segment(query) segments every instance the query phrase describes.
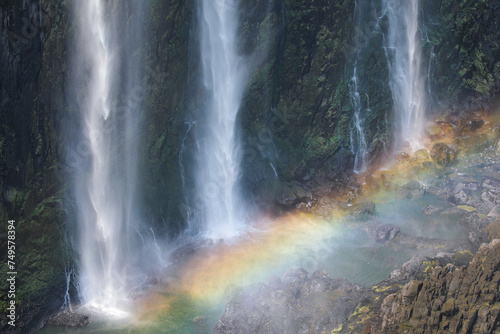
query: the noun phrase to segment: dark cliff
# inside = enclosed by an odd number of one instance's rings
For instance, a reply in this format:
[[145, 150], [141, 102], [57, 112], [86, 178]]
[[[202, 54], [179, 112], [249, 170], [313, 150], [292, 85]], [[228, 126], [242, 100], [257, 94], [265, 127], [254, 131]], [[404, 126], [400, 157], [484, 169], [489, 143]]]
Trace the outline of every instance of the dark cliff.
[[[1, 288], [2, 294], [0, 309], [5, 313], [8, 288], [5, 275], [7, 271], [7, 220], [15, 220], [15, 256], [13, 260], [17, 274], [16, 281], [16, 302], [17, 330], [36, 327], [44, 317], [62, 305], [62, 297], [66, 288], [64, 270], [63, 222], [61, 180], [57, 163], [61, 154], [61, 142], [58, 136], [59, 118], [64, 108], [64, 80], [65, 76], [67, 16], [63, 4], [58, 1], [46, 1], [42, 3], [27, 1], [8, 1], [1, 4], [0, 13], [2, 42], [0, 46], [1, 55], [0, 70], [1, 118], [0, 139], [0, 188], [1, 196], [0, 206], [2, 259]], [[4, 330], [8, 318], [2, 317], [1, 326]]]

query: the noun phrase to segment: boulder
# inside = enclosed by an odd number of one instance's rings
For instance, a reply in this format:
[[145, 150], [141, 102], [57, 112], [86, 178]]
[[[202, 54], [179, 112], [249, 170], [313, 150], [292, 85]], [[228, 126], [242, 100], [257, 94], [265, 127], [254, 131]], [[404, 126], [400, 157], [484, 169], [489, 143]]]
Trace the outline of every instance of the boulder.
[[455, 160], [457, 155], [457, 153], [454, 149], [447, 145], [443, 143], [436, 143], [432, 148], [430, 154], [433, 161], [437, 164], [441, 166], [448, 166], [452, 164]]
[[420, 149], [415, 152], [415, 157], [420, 160], [425, 160], [429, 158], [429, 155], [426, 149]]
[[500, 213], [500, 205], [496, 205], [498, 206], [493, 207], [490, 211], [487, 216], [490, 217], [497, 217]]
[[65, 309], [62, 311], [50, 317], [47, 323], [52, 326], [63, 327], [83, 327], [89, 324], [89, 317], [85, 315], [79, 314]]
[[378, 222], [373, 223], [365, 225], [365, 230], [371, 239], [377, 242], [383, 242], [391, 240], [395, 237], [400, 234], [400, 228], [389, 224], [385, 224]]
[[373, 218], [375, 216], [376, 212], [376, 207], [374, 202], [368, 201], [369, 202], [364, 202], [358, 203], [349, 208], [349, 213], [358, 220], [362, 220], [362, 221]]
[[497, 203], [500, 199], [500, 181], [496, 179], [489, 177], [483, 177], [481, 186], [483, 191], [483, 194], [481, 195], [481, 199], [489, 201], [493, 203]]
[[469, 198], [469, 194], [470, 192], [468, 189], [464, 188], [448, 198], [449, 201], [457, 205], [464, 205], [468, 202]]
[[424, 281], [412, 281], [406, 284], [400, 292], [388, 296], [384, 299], [379, 315], [383, 320], [379, 329], [384, 333], [440, 333], [493, 333], [498, 327], [498, 321], [500, 314], [500, 292], [498, 288], [500, 261], [500, 240], [496, 239], [489, 244], [483, 244], [471, 262], [467, 266], [457, 268], [450, 264], [444, 267], [436, 266]]
[[428, 205], [422, 209], [421, 212], [426, 215], [431, 215], [442, 211], [444, 209], [436, 207], [432, 205]]

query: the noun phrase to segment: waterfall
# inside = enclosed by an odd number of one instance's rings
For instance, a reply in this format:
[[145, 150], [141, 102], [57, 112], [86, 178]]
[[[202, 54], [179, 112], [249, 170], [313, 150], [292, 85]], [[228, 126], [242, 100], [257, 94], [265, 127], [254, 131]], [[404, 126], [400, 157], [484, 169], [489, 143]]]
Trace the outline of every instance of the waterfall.
[[[367, 57], [366, 52], [370, 52], [370, 43], [375, 34], [379, 33], [380, 28], [379, 23], [380, 19], [377, 15], [373, 1], [361, 1], [357, 0], [354, 16], [355, 27], [354, 30], [353, 42], [356, 50], [353, 67], [353, 74], [349, 82], [349, 92], [351, 104], [353, 108], [353, 114], [352, 125], [350, 131], [350, 143], [351, 153], [355, 156], [354, 169], [354, 173], [362, 173], [366, 171], [368, 167], [367, 155], [368, 151], [367, 133], [369, 129], [365, 129], [365, 121], [366, 117], [371, 111], [369, 105], [369, 96], [367, 90], [361, 88], [359, 76], [363, 77], [365, 70]], [[361, 95], [366, 96], [366, 104], [362, 100]], [[376, 83], [364, 83], [370, 85], [372, 85]]]
[[122, 314], [124, 300], [138, 270], [134, 270], [140, 251], [139, 247], [143, 240], [139, 234], [140, 228], [136, 194], [139, 135], [139, 110], [142, 93], [139, 86], [141, 60], [138, 51], [141, 35], [142, 1], [128, 2], [97, 0], [75, 1], [76, 35], [74, 65], [77, 69], [74, 81], [75, 91], [79, 93], [78, 102], [81, 118], [81, 140], [69, 148], [79, 155], [81, 162], [76, 167], [74, 193], [76, 203], [80, 261], [80, 293], [84, 303], [107, 313]]
[[366, 159], [367, 151], [367, 145], [362, 116], [361, 114], [362, 110], [362, 105], [359, 90], [357, 71], [357, 60], [354, 66], [354, 73], [349, 85], [350, 96], [354, 111], [354, 125], [350, 132], [351, 151], [355, 155], [354, 172], [357, 173], [363, 173], [367, 168], [367, 163]]
[[235, 235], [242, 225], [243, 218], [242, 205], [239, 194], [238, 183], [240, 172], [240, 158], [236, 125], [236, 120], [248, 72], [242, 56], [238, 52], [237, 34], [238, 22], [238, 0], [200, 0], [199, 7], [200, 33], [200, 47], [203, 82], [206, 95], [202, 119], [199, 123], [196, 136], [199, 147], [198, 164], [196, 175], [196, 187], [201, 209], [201, 216], [200, 220], [201, 232], [212, 238], [221, 238]]
[[382, 0], [383, 11], [387, 13], [388, 21], [388, 32], [386, 40], [386, 51], [390, 75], [390, 83], [394, 104], [394, 111], [396, 118], [396, 137], [395, 146], [396, 150], [403, 150], [408, 143], [412, 150], [416, 150], [422, 146], [426, 105], [425, 86], [421, 71], [422, 51], [420, 46], [419, 19], [419, 0]]

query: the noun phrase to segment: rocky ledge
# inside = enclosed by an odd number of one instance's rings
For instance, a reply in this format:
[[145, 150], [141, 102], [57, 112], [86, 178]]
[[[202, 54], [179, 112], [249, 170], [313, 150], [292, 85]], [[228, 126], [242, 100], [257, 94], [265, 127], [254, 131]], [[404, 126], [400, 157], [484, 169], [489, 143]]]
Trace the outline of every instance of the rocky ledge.
[[439, 253], [432, 257], [421, 258], [415, 257], [392, 274], [391, 278], [371, 287], [364, 287], [342, 279], [331, 279], [324, 271], [316, 271], [311, 276], [303, 269], [291, 270], [281, 279], [277, 278], [268, 284], [262, 284], [235, 292], [214, 329], [215, 333], [221, 334], [244, 333], [424, 333], [497, 333], [500, 320], [500, 239], [495, 239], [490, 243], [481, 245], [477, 253], [467, 265], [462, 265], [473, 256], [466, 251], [449, 254]]
[[387, 296], [384, 300], [377, 317], [382, 319], [381, 326], [366, 327], [369, 332], [378, 333], [437, 333], [493, 333], [498, 327], [500, 319], [500, 292], [499, 288], [500, 276], [500, 239], [496, 239], [491, 243], [482, 245], [474, 258], [468, 266], [456, 267], [450, 263], [444, 267], [438, 266], [433, 269], [429, 277], [422, 281], [414, 280], [409, 282], [397, 293]]

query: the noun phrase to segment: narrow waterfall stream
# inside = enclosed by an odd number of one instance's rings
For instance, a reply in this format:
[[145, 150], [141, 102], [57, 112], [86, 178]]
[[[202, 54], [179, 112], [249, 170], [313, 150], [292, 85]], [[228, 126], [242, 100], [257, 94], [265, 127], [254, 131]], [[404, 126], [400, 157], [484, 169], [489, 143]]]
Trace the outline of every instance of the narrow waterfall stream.
[[352, 121], [350, 132], [350, 148], [355, 160], [353, 171], [357, 174], [364, 173], [370, 167], [368, 164], [369, 140], [367, 136], [369, 125], [367, 119], [371, 112], [369, 91], [365, 88], [371, 85], [376, 85], [379, 83], [366, 82], [367, 74], [367, 54], [373, 51], [373, 39], [380, 33], [379, 18], [373, 1], [356, 1], [354, 16], [353, 40], [355, 53], [353, 54], [352, 73], [348, 86], [351, 105], [353, 110]]
[[361, 97], [360, 98], [357, 70], [357, 60], [354, 66], [354, 73], [349, 86], [349, 91], [354, 111], [354, 125], [350, 133], [351, 152], [355, 155], [354, 170], [355, 173], [362, 173], [366, 171], [367, 167], [367, 145], [363, 121]]
[[[378, 87], [379, 92], [387, 88], [382, 88], [384, 81], [366, 81], [371, 79], [366, 74], [370, 69], [369, 57], [373, 57], [379, 47], [383, 48], [387, 62], [389, 87], [393, 103], [392, 117], [394, 120], [393, 151], [415, 151], [423, 147], [426, 104], [426, 87], [425, 82], [427, 74], [422, 65], [422, 52], [419, 21], [419, 2], [415, 0], [403, 2], [391, 0], [381, 0], [380, 7], [373, 2], [364, 2], [360, 1], [356, 3], [355, 24], [353, 41], [356, 51], [353, 63], [353, 73], [349, 83], [349, 92], [353, 112], [350, 139], [351, 151], [355, 157], [354, 168], [355, 173], [365, 172], [367, 166], [367, 155], [370, 145], [367, 138], [369, 126], [365, 123], [368, 116], [371, 112], [369, 104], [370, 95], [361, 87]], [[381, 28], [381, 20], [387, 19], [387, 31]], [[382, 45], [373, 42], [380, 39], [382, 33]]]

